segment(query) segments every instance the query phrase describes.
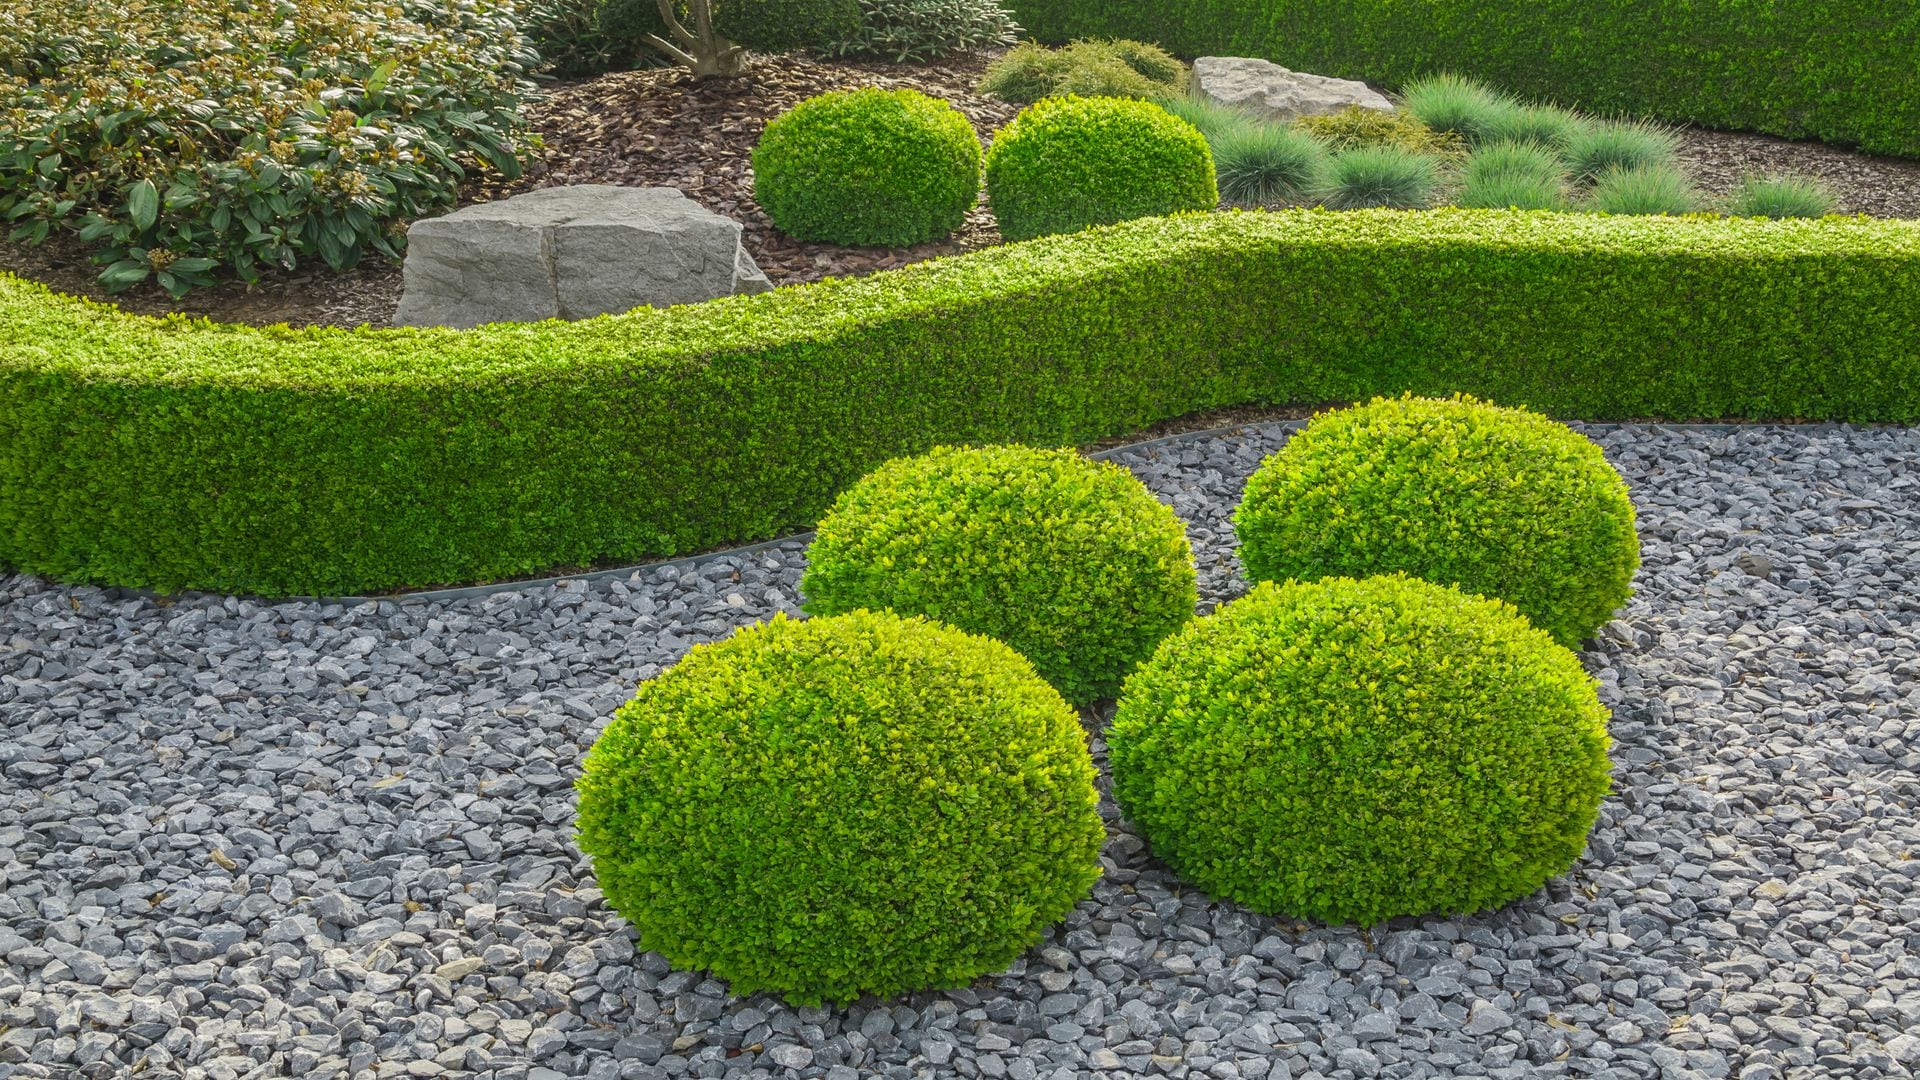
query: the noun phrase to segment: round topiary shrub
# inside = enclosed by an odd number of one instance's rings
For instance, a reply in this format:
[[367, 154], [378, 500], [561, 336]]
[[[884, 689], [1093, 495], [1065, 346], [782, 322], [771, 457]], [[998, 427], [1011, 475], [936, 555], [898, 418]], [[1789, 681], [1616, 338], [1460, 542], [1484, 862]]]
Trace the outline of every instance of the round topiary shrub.
[[1402, 397], [1319, 415], [1251, 476], [1234, 518], [1243, 566], [1254, 580], [1313, 579], [1401, 572], [1507, 600], [1564, 645], [1576, 647], [1628, 599], [1640, 558], [1634, 510], [1622, 479], [1590, 440], [1541, 415], [1461, 398], [1441, 400]]
[[1197, 600], [1192, 552], [1181, 520], [1125, 469], [1065, 451], [1003, 446], [978, 449], [940, 447], [925, 455], [891, 461], [843, 492], [819, 527], [800, 586], [808, 613], [829, 615], [866, 607], [925, 615], [1002, 641], [1019, 651], [1070, 701], [1080, 705], [1115, 693], [1128, 672], [1192, 614]]
[[772, 620], [691, 652], [622, 707], [588, 753], [579, 787], [578, 845], [591, 856], [607, 901], [636, 927], [643, 945], [682, 967], [712, 970], [741, 995], [765, 989], [802, 1004], [957, 985], [1007, 966], [1087, 893], [1098, 874], [1103, 836], [1090, 756], [1074, 711], [1007, 646], [923, 619], [862, 611], [833, 619]]
[[1079, 98], [1072, 95], [1041, 100], [1028, 107], [996, 135], [985, 158], [989, 199], [1004, 239], [1014, 241], [1185, 210], [1212, 210], [1219, 202], [1212, 156], [1205, 138], [1195, 127], [1152, 102], [1110, 97]]
[[1114, 792], [1120, 806], [1170, 868], [1208, 892], [1262, 912], [1365, 925], [1404, 914], [1473, 912], [1530, 894], [1578, 858], [1609, 783], [1607, 715], [1578, 659], [1506, 604], [1401, 575], [1264, 585], [1171, 636], [1129, 680], [1107, 737]]
[[906, 246], [943, 237], [959, 226], [978, 198], [981, 168], [981, 146], [968, 120], [953, 106], [914, 90], [865, 89], [832, 92], [809, 99], [769, 123], [752, 155], [755, 197], [777, 228], [797, 239], [855, 245]]

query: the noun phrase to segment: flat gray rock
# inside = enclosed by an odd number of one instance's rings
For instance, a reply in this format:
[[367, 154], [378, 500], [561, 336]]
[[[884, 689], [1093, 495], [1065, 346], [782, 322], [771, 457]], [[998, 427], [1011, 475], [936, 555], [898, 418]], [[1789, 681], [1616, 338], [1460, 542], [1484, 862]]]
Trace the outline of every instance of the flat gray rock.
[[1362, 82], [1292, 71], [1264, 59], [1237, 57], [1200, 57], [1193, 63], [1194, 89], [1204, 97], [1266, 119], [1287, 123], [1305, 116], [1332, 114], [1352, 105], [1390, 113], [1394, 103]]
[[472, 205], [441, 217], [416, 222], [409, 228], [404, 293], [394, 320], [396, 325], [470, 327], [488, 323], [590, 318], [646, 306], [667, 306], [771, 289], [770, 283], [741, 245], [741, 224], [706, 209], [673, 188], [580, 185], [537, 190], [495, 202]]

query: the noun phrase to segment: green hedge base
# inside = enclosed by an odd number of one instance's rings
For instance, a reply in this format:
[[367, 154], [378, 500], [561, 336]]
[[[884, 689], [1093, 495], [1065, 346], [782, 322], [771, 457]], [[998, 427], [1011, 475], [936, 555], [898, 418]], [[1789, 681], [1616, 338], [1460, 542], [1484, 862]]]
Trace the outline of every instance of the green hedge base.
[[1510, 92], [1602, 114], [1622, 113], [1850, 145], [1877, 152], [1920, 158], [1920, 0], [1418, 0], [1012, 0], [1015, 18], [1037, 40], [1060, 43], [1083, 37], [1127, 37], [1155, 42], [1183, 56], [1232, 55], [1264, 57], [1292, 69], [1367, 81], [1393, 90], [1417, 76], [1452, 70]]
[[1452, 210], [1187, 214], [1013, 245], [869, 276], [583, 322], [504, 325], [473, 331], [252, 328], [133, 316], [0, 275], [0, 564], [73, 582], [275, 595], [335, 595], [518, 577], [550, 568], [629, 562], [768, 537], [814, 523], [839, 490], [884, 460], [944, 443], [1082, 444], [1192, 412], [1235, 404], [1356, 400], [1376, 394], [1465, 392], [1571, 419], [1735, 417], [1910, 422], [1920, 419], [1920, 223], [1850, 219], [1804, 222], [1657, 219]]

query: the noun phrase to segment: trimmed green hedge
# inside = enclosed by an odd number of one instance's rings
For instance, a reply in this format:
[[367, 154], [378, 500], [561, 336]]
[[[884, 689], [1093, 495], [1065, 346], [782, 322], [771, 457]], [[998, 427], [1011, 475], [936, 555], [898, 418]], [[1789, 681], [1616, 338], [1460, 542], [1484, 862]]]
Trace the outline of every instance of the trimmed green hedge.
[[1452, 69], [1521, 95], [1553, 100], [1599, 113], [1621, 112], [1842, 143], [1893, 154], [1920, 156], [1920, 79], [1916, 78], [1916, 42], [1920, 42], [1920, 0], [1522, 0], [1012, 0], [1016, 19], [1043, 42], [1115, 35], [1154, 41], [1182, 55], [1262, 56], [1292, 68], [1396, 87], [1419, 75]]
[[0, 275], [0, 564], [68, 580], [274, 594], [324, 594], [508, 577], [550, 568], [641, 559], [769, 536], [814, 523], [839, 490], [885, 460], [945, 443], [1077, 444], [1190, 412], [1234, 403], [1350, 401], [1378, 394], [1464, 392], [1565, 417], [1789, 417], [1904, 422], [1920, 421], [1920, 223], [1684, 220], [1491, 212], [1287, 211], [1156, 218], [926, 263], [882, 274], [589, 321], [450, 330], [255, 329], [124, 315]]

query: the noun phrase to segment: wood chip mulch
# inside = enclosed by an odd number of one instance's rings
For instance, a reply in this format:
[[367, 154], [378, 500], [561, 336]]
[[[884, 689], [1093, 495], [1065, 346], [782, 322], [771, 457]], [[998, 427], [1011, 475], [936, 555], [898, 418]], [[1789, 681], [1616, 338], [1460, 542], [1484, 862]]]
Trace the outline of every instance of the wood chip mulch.
[[[950, 101], [967, 116], [984, 141], [1019, 109], [974, 92], [989, 57], [968, 57], [921, 65], [833, 61], [790, 55], [757, 58], [745, 76], [697, 82], [677, 68], [642, 70], [553, 85], [530, 116], [545, 145], [520, 181], [473, 187], [463, 194], [463, 205], [544, 187], [580, 183], [673, 186], [705, 206], [742, 222], [746, 248], [776, 285], [863, 274], [998, 244], [999, 238], [990, 210], [978, 205], [953, 237], [904, 249], [855, 248], [799, 242], [777, 232], [753, 199], [750, 153], [768, 121], [808, 97], [834, 89], [868, 86], [913, 88]], [[1835, 190], [1843, 212], [1920, 218], [1920, 161], [1876, 157], [1814, 143], [1797, 143], [1765, 136], [1686, 129], [1681, 154], [1709, 195], [1726, 194], [1746, 175], [1788, 172], [1819, 177]], [[149, 286], [114, 299], [124, 309], [150, 314], [177, 312], [252, 325], [388, 325], [403, 288], [398, 266], [375, 261], [342, 275], [316, 270], [270, 277], [252, 289], [234, 283], [197, 291], [180, 302]], [[86, 250], [64, 238], [35, 249], [0, 241], [0, 268], [48, 283], [61, 291], [100, 298]]]

